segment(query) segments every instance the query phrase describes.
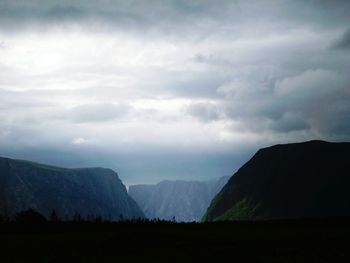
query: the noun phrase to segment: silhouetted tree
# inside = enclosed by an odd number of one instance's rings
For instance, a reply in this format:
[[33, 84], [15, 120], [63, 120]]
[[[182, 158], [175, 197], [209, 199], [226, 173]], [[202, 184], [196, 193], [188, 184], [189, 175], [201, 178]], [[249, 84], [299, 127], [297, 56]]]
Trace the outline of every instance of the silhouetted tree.
[[108, 214], [106, 220], [111, 221], [113, 221], [113, 216], [112, 218], [111, 214]]
[[94, 215], [90, 214], [89, 213], [86, 217], [86, 221], [90, 222], [94, 220]]
[[0, 215], [0, 222], [10, 222], [11, 220], [9, 216], [7, 215]]
[[77, 222], [81, 222], [82, 221], [82, 217], [81, 217], [80, 213], [75, 213], [73, 217], [73, 221]]
[[102, 217], [101, 216], [97, 216], [94, 220], [95, 223], [102, 223], [103, 221]]
[[119, 217], [119, 221], [124, 221], [124, 217], [123, 214], [120, 214]]
[[55, 210], [52, 210], [51, 214], [50, 215], [50, 221], [53, 222], [57, 222], [61, 221], [57, 214]]
[[26, 223], [43, 223], [47, 222], [47, 219], [41, 214], [37, 211], [33, 209], [29, 209], [18, 213], [17, 214], [15, 217], [15, 221], [17, 222]]

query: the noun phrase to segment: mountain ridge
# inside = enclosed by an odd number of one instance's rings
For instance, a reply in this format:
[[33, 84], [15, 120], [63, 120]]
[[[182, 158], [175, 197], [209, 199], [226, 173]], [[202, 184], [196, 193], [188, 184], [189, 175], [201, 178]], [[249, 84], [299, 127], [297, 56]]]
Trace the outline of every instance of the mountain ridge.
[[206, 181], [165, 180], [155, 184], [149, 184], [133, 185], [129, 186], [129, 193], [136, 201], [144, 212], [146, 217], [150, 219], [158, 218], [160, 219], [182, 221], [184, 222], [199, 221], [208, 206], [211, 199], [221, 188], [226, 183], [230, 176], [224, 176]]
[[266, 148], [259, 149], [253, 157], [239, 169], [212, 201], [202, 221], [230, 220], [271, 219], [341, 216], [350, 216], [350, 196], [346, 190], [346, 186], [350, 187], [349, 162], [347, 158], [350, 154], [350, 143], [344, 142], [335, 143], [316, 140], [306, 142], [274, 145]]
[[18, 160], [5, 157], [0, 157], [0, 187], [1, 195], [0, 212], [11, 215], [30, 208], [35, 209], [47, 216], [54, 210], [61, 216], [65, 218], [69, 218], [78, 213], [85, 217], [90, 215], [99, 216], [116, 220], [122, 215], [123, 218], [135, 218], [144, 216], [135, 201], [128, 195], [125, 187], [116, 172], [111, 169], [99, 167], [75, 168], [68, 168], [50, 165], [24, 160]]

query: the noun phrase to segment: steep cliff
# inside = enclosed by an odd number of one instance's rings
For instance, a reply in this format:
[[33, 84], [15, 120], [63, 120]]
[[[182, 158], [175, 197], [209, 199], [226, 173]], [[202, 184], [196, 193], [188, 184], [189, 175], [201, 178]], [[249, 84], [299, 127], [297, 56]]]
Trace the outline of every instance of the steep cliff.
[[129, 187], [129, 193], [136, 201], [144, 212], [146, 217], [151, 219], [156, 218], [170, 220], [174, 218], [177, 221], [199, 221], [209, 204], [211, 199], [218, 193], [228, 180], [228, 175], [217, 179], [202, 182], [198, 181], [163, 181], [155, 185], [134, 185]]
[[125, 218], [134, 218], [143, 217], [143, 214], [134, 200], [128, 195], [125, 187], [122, 183], [117, 174], [111, 169], [99, 168], [84, 168], [70, 169], [52, 166], [21, 160], [15, 160], [7, 158], [0, 158], [0, 214], [14, 215], [17, 212], [32, 208], [47, 216], [54, 210], [60, 216], [67, 219], [78, 213], [85, 218], [89, 215], [98, 216], [115, 220], [120, 218], [121, 214]]

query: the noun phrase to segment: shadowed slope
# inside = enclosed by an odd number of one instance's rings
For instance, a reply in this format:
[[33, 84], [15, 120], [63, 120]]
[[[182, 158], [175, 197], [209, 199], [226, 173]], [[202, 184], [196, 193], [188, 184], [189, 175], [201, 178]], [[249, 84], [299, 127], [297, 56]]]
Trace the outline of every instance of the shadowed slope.
[[142, 217], [143, 214], [133, 199], [128, 196], [126, 189], [116, 173], [112, 169], [98, 168], [83, 168], [71, 169], [58, 167], [26, 161], [6, 158], [0, 158], [0, 191], [1, 195], [0, 210], [0, 214], [6, 214], [11, 216], [18, 212], [31, 208], [35, 209], [43, 214], [47, 216], [54, 210], [62, 217], [67, 218], [71, 217], [76, 213], [80, 213], [82, 217], [87, 217], [88, 215], [101, 216], [112, 219], [118, 219], [121, 214], [125, 218], [131, 218]]
[[257, 219], [298, 218], [316, 218], [346, 216], [350, 216], [350, 143], [330, 143], [322, 141], [309, 141], [311, 142], [279, 145], [261, 149], [244, 165], [238, 171], [229, 181], [218, 195], [214, 198], [203, 219], [204, 221], [226, 220]]

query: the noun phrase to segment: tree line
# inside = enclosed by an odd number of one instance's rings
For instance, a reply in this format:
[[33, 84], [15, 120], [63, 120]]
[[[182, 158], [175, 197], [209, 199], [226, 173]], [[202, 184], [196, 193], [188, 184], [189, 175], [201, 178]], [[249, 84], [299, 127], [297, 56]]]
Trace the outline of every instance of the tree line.
[[74, 215], [69, 218], [61, 218], [54, 209], [50, 214], [49, 217], [47, 217], [36, 210], [32, 208], [16, 213], [13, 217], [5, 216], [0, 214], [0, 223], [61, 223], [68, 222], [85, 223], [121, 223], [175, 223], [175, 218], [170, 221], [157, 218], [153, 219], [141, 218], [125, 218], [122, 213], [118, 216], [120, 217], [113, 220], [109, 217], [110, 218], [105, 218], [99, 215], [91, 215], [83, 216], [79, 213], [75, 213]]

